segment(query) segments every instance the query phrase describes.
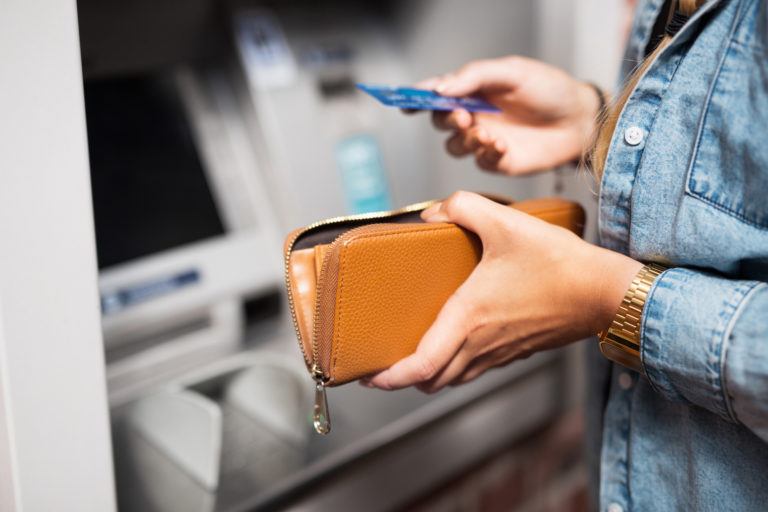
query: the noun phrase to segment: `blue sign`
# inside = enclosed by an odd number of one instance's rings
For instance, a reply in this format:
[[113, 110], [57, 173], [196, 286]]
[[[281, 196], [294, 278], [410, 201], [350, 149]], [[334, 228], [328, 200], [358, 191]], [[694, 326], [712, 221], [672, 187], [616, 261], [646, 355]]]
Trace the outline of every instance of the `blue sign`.
[[362, 134], [346, 138], [337, 144], [336, 151], [336, 157], [342, 176], [342, 180], [349, 211], [353, 214], [388, 210], [392, 208], [392, 204], [381, 155], [378, 144], [372, 135]]
[[160, 278], [102, 294], [101, 299], [102, 314], [106, 315], [113, 314], [126, 308], [172, 292], [196, 283], [201, 279], [198, 270], [189, 270], [177, 274]]

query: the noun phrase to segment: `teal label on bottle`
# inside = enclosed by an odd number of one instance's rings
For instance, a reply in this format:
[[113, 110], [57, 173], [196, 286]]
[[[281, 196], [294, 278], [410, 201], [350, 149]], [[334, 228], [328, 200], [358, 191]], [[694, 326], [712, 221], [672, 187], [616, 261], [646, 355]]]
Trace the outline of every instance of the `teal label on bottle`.
[[336, 157], [341, 173], [345, 196], [349, 212], [353, 214], [388, 210], [392, 208], [392, 204], [380, 150], [375, 138], [366, 134], [362, 134], [349, 137], [339, 142], [336, 148]]

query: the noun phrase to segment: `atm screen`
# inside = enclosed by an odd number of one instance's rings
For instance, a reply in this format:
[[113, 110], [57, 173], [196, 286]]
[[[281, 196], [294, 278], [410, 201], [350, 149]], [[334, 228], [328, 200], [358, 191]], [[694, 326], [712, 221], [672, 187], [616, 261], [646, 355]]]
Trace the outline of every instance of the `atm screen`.
[[85, 84], [85, 100], [98, 259], [100, 269], [197, 241], [224, 234], [225, 229], [213, 198], [192, 134], [190, 125], [172, 81], [160, 74], [135, 77], [88, 80]]

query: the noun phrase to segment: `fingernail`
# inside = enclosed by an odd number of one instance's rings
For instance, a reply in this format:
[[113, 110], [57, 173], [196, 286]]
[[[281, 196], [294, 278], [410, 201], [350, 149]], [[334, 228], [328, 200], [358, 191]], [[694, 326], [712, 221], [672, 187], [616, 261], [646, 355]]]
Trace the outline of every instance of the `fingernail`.
[[453, 78], [448, 80], [444, 80], [440, 85], [440, 90], [436, 92], [445, 95], [451, 95], [456, 89], [458, 84], [457, 83], [457, 79]]
[[425, 222], [432, 223], [439, 223], [441, 222], [446, 223], [451, 222], [449, 217], [444, 212], [440, 211], [432, 215], [428, 216], [424, 216], [422, 217]]
[[431, 212], [427, 213], [426, 211], [422, 213], [421, 218], [426, 222], [434, 223], [441, 222], [448, 222], [450, 221], [447, 215], [443, 211], [438, 209], [438, 210]]
[[448, 87], [445, 83], [441, 83], [437, 85], [434, 90], [438, 93], [441, 94], [445, 93]]
[[440, 209], [442, 204], [441, 202], [437, 202], [429, 207], [422, 211], [421, 216], [424, 219], [428, 218], [436, 214]]
[[378, 376], [371, 381], [371, 386], [372, 388], [376, 388], [384, 390], [388, 390], [390, 389], [388, 385], [388, 380], [386, 377], [382, 378], [382, 376]]

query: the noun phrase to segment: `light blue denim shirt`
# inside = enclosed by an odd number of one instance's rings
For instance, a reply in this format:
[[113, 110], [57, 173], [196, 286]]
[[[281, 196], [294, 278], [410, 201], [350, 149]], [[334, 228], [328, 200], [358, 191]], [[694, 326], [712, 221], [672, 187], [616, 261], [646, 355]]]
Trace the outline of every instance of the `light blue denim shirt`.
[[[622, 113], [612, 141], [601, 188], [599, 225], [602, 245], [645, 262], [655, 261], [673, 267], [656, 280], [644, 309], [641, 334], [641, 354], [645, 377], [615, 365], [604, 364], [602, 425], [603, 429], [600, 471], [600, 509], [609, 511], [722, 510], [768, 510], [768, 235], [768, 13], [762, 0], [710, 0], [692, 17], [639, 82]], [[663, 0], [640, 1], [625, 60], [630, 66], [640, 61]], [[601, 381], [600, 367], [593, 369], [595, 381]]]

